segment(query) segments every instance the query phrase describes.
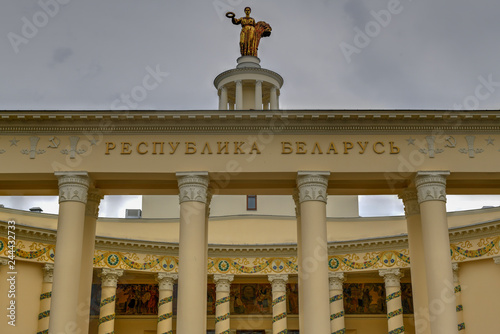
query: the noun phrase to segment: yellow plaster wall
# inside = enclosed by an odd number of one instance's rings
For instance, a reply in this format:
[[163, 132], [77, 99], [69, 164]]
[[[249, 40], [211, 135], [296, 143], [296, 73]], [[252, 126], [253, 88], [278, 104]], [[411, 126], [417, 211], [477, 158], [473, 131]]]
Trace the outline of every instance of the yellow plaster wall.
[[460, 263], [459, 268], [459, 277], [462, 289], [462, 302], [464, 309], [463, 314], [467, 333], [498, 333], [500, 329], [500, 265], [495, 264], [491, 258], [483, 260]]
[[37, 332], [40, 297], [42, 286], [43, 277], [42, 270], [42, 264], [17, 261], [16, 266], [16, 323], [15, 328], [7, 324], [6, 310], [9, 304], [7, 279], [7, 267], [0, 265], [0, 311], [1, 309], [0, 333], [4, 334], [25, 334]]

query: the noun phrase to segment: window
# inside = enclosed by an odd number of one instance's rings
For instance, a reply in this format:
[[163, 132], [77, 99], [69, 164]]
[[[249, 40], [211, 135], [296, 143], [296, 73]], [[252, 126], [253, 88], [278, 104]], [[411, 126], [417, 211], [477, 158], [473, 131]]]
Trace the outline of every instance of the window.
[[255, 211], [257, 210], [257, 196], [255, 195], [247, 195], [247, 210], [250, 211], [250, 210]]

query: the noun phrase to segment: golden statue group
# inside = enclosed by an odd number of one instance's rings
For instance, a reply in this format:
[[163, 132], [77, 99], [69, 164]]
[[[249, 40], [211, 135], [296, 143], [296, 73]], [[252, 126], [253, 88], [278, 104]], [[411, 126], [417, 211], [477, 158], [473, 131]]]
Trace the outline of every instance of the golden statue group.
[[270, 25], [263, 21], [259, 21], [256, 24], [254, 18], [250, 17], [251, 9], [249, 6], [244, 9], [246, 16], [239, 19], [235, 18], [235, 14], [232, 12], [227, 12], [225, 17], [231, 18], [233, 24], [237, 25], [241, 24], [242, 28], [240, 35], [240, 51], [242, 56], [257, 56], [257, 52], [259, 44], [261, 37], [267, 37], [271, 35], [271, 29]]

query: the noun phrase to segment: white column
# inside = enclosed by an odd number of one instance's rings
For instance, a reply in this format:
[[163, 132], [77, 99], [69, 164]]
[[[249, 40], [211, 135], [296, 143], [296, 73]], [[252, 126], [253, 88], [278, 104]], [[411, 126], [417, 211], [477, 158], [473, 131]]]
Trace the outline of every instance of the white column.
[[343, 272], [330, 272], [329, 275], [330, 301], [330, 316], [331, 334], [345, 334], [346, 329], [345, 326], [344, 301], [343, 298], [343, 284], [345, 280]]
[[[295, 204], [295, 209], [297, 224], [297, 263], [299, 267], [300, 272], [300, 266], [302, 255], [301, 250], [302, 246], [301, 233], [301, 216], [300, 207], [299, 194], [298, 189], [295, 189], [293, 196]], [[302, 303], [299, 303], [299, 316], [298, 314], [299, 322], [299, 332], [303, 332], [303, 327], [302, 329], [303, 322], [302, 318], [303, 314], [302, 309]], [[302, 286], [302, 278], [300, 274], [298, 276], [298, 297], [299, 301], [301, 300]]]
[[80, 280], [85, 212], [89, 182], [87, 172], [57, 172], [54, 174], [58, 177], [59, 191], [59, 210], [56, 245], [56, 254], [54, 268], [53, 288], [51, 304], [51, 314], [49, 324], [49, 332], [54, 334], [67, 332], [70, 327], [73, 331], [77, 326], [78, 301]]
[[40, 311], [38, 317], [38, 329], [37, 334], [43, 334], [48, 333], [49, 326], [50, 312], [51, 298], [52, 294], [53, 274], [54, 264], [44, 264], [42, 268], [43, 274], [42, 290], [40, 296]]
[[408, 188], [399, 195], [399, 198], [403, 200], [407, 224], [409, 248], [411, 263], [411, 279], [413, 296], [414, 316], [416, 334], [431, 334], [429, 319], [429, 309], [427, 291], [427, 280], [425, 263], [424, 248], [422, 233], [422, 228], [420, 211], [420, 207], [418, 203], [417, 191], [413, 188]]
[[79, 288], [78, 317], [78, 328], [80, 328], [83, 333], [88, 333], [89, 329], [90, 306], [91, 298], [91, 292], [93, 276], [93, 264], [95, 244], [96, 226], [98, 215], [100, 202], [103, 197], [102, 193], [96, 189], [89, 189], [85, 213], [85, 219], [83, 237], [83, 242], [81, 264], [81, 272]]
[[179, 261], [177, 334], [206, 333], [206, 319], [207, 287], [205, 283], [207, 273], [206, 250], [206, 218], [207, 188], [209, 183], [208, 172], [195, 172], [191, 173], [176, 173], [179, 187], [180, 211]]
[[260, 80], [256, 80], [255, 87], [255, 105], [254, 109], [257, 110], [261, 110], [263, 109], [262, 96], [262, 81]]
[[99, 321], [98, 334], [105, 334], [114, 333], [115, 312], [116, 296], [116, 291], [118, 280], [123, 274], [123, 270], [115, 269], [103, 268], [101, 273], [99, 275], [102, 281], [101, 288], [101, 295], [100, 310]]
[[277, 88], [274, 86], [272, 86], [270, 92], [270, 109], [272, 110], [276, 110], [278, 109], [278, 105]]
[[157, 273], [157, 280], [159, 284], [159, 295], [157, 329], [157, 334], [173, 334], [173, 326], [172, 322], [173, 314], [173, 289], [175, 281], [178, 277], [178, 274], [164, 273]]
[[227, 89], [224, 85], [220, 90], [219, 106], [219, 110], [227, 110], [228, 108], [228, 102]]
[[215, 305], [216, 309], [215, 320], [215, 334], [230, 334], [230, 284], [234, 279], [234, 275], [224, 274], [214, 274], [214, 281], [216, 285], [216, 300]]
[[463, 308], [461, 294], [461, 288], [458, 271], [459, 273], [459, 264], [457, 263], [452, 263], [453, 275], [454, 285], [454, 289], [456, 301], [456, 308], [458, 323], [458, 329], [460, 333], [461, 334], [465, 334], [465, 326], [463, 312]]
[[415, 180], [420, 208], [422, 225], [422, 231], [426, 269], [431, 332], [442, 334], [458, 334], [457, 324], [456, 303], [454, 294], [453, 277], [450, 250], [450, 244], [446, 211], [446, 177], [450, 172], [422, 172], [417, 173]]
[[328, 178], [330, 172], [299, 172], [297, 179], [301, 216], [301, 261], [299, 265], [299, 275], [301, 275], [302, 287], [301, 299], [299, 301], [302, 305], [301, 309], [303, 313], [303, 333], [330, 334], [329, 308], [328, 252], [327, 248], [326, 209]]
[[400, 278], [403, 276], [399, 269], [396, 268], [392, 269], [383, 269], [379, 270], [379, 274], [383, 277], [385, 282], [386, 296], [387, 309], [388, 327], [388, 334], [394, 334], [405, 333], [405, 330], [403, 322], [403, 313], [401, 297], [401, 291]]
[[235, 110], [242, 110], [243, 108], [243, 93], [242, 82], [241, 80], [237, 80], [236, 82], [235, 103]]
[[271, 283], [272, 287], [272, 312], [273, 334], [287, 334], [287, 318], [286, 295], [286, 284], [288, 280], [288, 275], [284, 274], [272, 274], [268, 275], [268, 279]]

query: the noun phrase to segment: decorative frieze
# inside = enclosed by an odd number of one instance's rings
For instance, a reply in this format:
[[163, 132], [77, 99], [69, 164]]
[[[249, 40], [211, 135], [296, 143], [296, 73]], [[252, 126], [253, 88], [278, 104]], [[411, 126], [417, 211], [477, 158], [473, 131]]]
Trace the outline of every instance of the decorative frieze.
[[420, 214], [420, 208], [418, 200], [418, 195], [416, 189], [412, 188], [407, 188], [409, 189], [405, 189], [402, 193], [400, 193], [398, 197], [402, 200], [404, 205], [405, 215], [406, 217]]
[[306, 201], [318, 201], [327, 202], [327, 196], [328, 178], [331, 172], [298, 172], [297, 181], [297, 186], [299, 193], [299, 202], [302, 203]]
[[418, 204], [422, 203], [426, 201], [441, 201], [446, 202], [446, 177], [451, 173], [448, 171], [425, 171], [421, 172], [417, 172], [415, 180], [415, 184], [417, 189], [418, 197]]
[[207, 204], [207, 191], [209, 183], [208, 172], [197, 172], [187, 173], [181, 172], [183, 173], [176, 173], [178, 181], [179, 193], [179, 202], [181, 203], [190, 201], [194, 201], [201, 202]]
[[87, 172], [55, 172], [55, 174], [58, 178], [59, 194], [59, 203], [70, 201], [75, 201], [80, 202], [86, 204], [89, 185], [89, 178]]

